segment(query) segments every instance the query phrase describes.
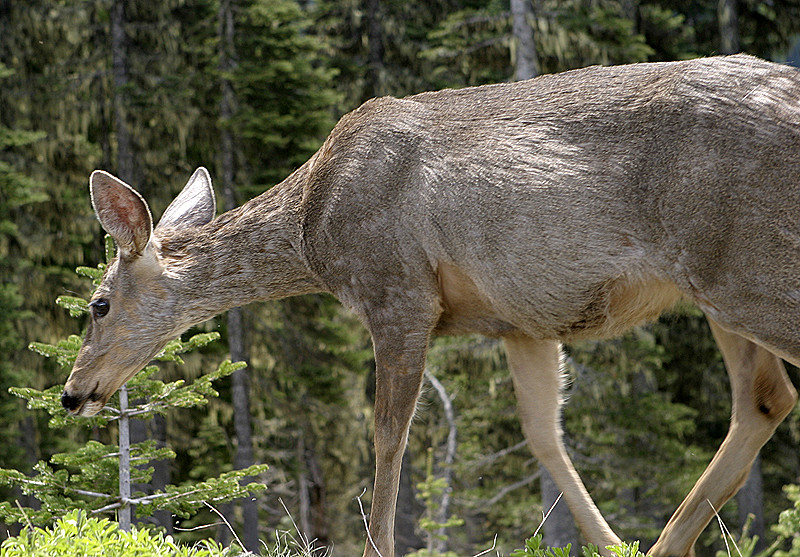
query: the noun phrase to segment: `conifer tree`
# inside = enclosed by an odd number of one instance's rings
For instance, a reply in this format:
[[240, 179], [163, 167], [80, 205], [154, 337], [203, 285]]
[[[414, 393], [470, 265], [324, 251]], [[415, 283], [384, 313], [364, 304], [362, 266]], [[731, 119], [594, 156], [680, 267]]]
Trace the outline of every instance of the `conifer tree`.
[[[52, 455], [49, 462], [40, 461], [34, 467], [32, 476], [14, 469], [0, 469], [0, 485], [15, 486], [39, 500], [40, 508], [26, 508], [9, 501], [0, 502], [0, 517], [10, 522], [44, 525], [76, 508], [98, 513], [116, 513], [123, 529], [130, 529], [130, 510], [134, 509], [137, 517], [150, 516], [155, 510], [165, 510], [182, 517], [188, 517], [205, 504], [226, 502], [264, 489], [265, 485], [254, 482], [241, 487], [241, 478], [258, 476], [266, 470], [266, 465], [254, 466], [180, 486], [170, 485], [162, 492], [149, 495], [129, 492], [131, 484], [144, 484], [150, 481], [154, 469], [145, 465], [155, 460], [174, 458], [176, 454], [167, 448], [157, 448], [155, 441], [149, 440], [131, 445], [127, 432], [131, 419], [147, 419], [175, 408], [187, 408], [206, 404], [209, 398], [218, 396], [212, 383], [242, 368], [245, 364], [223, 361], [215, 371], [203, 375], [187, 386], [182, 380], [165, 383], [154, 378], [159, 366], [151, 364], [134, 377], [96, 417], [78, 418], [66, 414], [60, 403], [61, 384], [42, 391], [31, 388], [11, 388], [12, 393], [27, 400], [29, 409], [45, 409], [50, 415], [50, 426], [54, 428], [77, 427], [106, 427], [116, 422], [120, 440], [117, 446], [91, 440], [77, 450]], [[66, 368], [72, 367], [81, 345], [81, 337], [72, 335], [56, 344], [32, 343], [30, 348]], [[219, 333], [198, 333], [186, 341], [177, 339], [169, 343], [155, 359], [159, 361], [183, 363], [181, 355], [204, 346], [219, 338]], [[68, 310], [74, 318], [88, 312], [88, 300], [73, 296], [62, 296], [57, 301], [58, 305]], [[106, 266], [101, 264], [96, 268], [79, 267], [77, 273], [99, 284]], [[113, 255], [113, 243], [107, 238], [106, 249], [108, 261]], [[127, 402], [128, 395], [139, 402], [130, 407]]]
[[[42, 138], [42, 133], [8, 128], [4, 119], [0, 123], [0, 275], [0, 331], [0, 353], [3, 357], [0, 361], [0, 434], [7, 442], [0, 447], [0, 466], [22, 467], [31, 460], [36, 451], [35, 443], [30, 431], [34, 428], [31, 420], [22, 413], [23, 407], [19, 400], [8, 392], [8, 388], [21, 382], [30, 372], [22, 366], [14, 364], [11, 355], [24, 349], [24, 341], [19, 331], [19, 323], [27, 314], [23, 306], [23, 296], [19, 286], [20, 280], [33, 264], [20, 247], [22, 233], [18, 224], [19, 215], [29, 206], [42, 203], [48, 198], [39, 182], [24, 173], [21, 162], [27, 149]], [[12, 75], [13, 71], [0, 63], [0, 84]], [[0, 497], [6, 498], [20, 495], [1, 490]], [[6, 528], [0, 528], [4, 534]]]

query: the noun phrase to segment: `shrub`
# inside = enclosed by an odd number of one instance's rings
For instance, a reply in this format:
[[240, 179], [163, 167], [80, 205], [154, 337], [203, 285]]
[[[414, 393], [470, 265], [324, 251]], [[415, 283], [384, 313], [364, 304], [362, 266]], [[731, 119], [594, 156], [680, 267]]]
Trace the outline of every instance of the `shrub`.
[[27, 528], [17, 537], [7, 539], [0, 546], [0, 557], [49, 557], [55, 555], [62, 557], [82, 557], [93, 556], [114, 557], [151, 557], [155, 556], [186, 557], [232, 557], [244, 554], [241, 550], [235, 547], [224, 548], [212, 540], [204, 540], [192, 546], [177, 543], [169, 536], [149, 529], [133, 527], [127, 532], [119, 529], [117, 523], [105, 518], [100, 519], [87, 516], [84, 511], [74, 510], [57, 520], [54, 525], [46, 529], [38, 528]]

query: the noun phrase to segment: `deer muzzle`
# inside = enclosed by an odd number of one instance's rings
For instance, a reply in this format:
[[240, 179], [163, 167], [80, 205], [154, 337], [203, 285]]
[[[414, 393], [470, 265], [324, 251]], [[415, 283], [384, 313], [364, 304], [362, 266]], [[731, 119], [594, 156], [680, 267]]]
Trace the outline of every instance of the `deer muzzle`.
[[88, 396], [83, 397], [72, 395], [66, 387], [61, 396], [61, 402], [63, 407], [71, 414], [85, 417], [89, 417], [98, 413], [105, 405], [109, 397], [105, 397], [97, 392], [93, 392]]
[[86, 417], [92, 416], [96, 414], [103, 408], [110, 397], [116, 389], [111, 390], [108, 394], [101, 393], [100, 382], [96, 382], [91, 390], [82, 390], [71, 377], [67, 382], [61, 396], [61, 402], [63, 407], [71, 414]]
[[77, 412], [80, 407], [82, 406], [83, 402], [80, 398], [70, 395], [65, 389], [61, 396], [61, 401], [62, 405], [68, 412], [73, 414]]

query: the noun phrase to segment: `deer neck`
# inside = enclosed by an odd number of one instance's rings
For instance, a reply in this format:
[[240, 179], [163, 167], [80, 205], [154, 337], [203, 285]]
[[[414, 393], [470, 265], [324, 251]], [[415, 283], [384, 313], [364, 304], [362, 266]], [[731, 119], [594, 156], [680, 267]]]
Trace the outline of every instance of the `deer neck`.
[[309, 269], [302, 254], [302, 241], [301, 224], [298, 210], [301, 192], [301, 171], [299, 170], [285, 181], [243, 205], [225, 213], [203, 227], [180, 231], [169, 231], [160, 240], [164, 276], [172, 284], [168, 291], [175, 292], [180, 303], [187, 304], [182, 310], [188, 313], [186, 320], [193, 324], [210, 318], [228, 309], [254, 302], [316, 292], [323, 290]]

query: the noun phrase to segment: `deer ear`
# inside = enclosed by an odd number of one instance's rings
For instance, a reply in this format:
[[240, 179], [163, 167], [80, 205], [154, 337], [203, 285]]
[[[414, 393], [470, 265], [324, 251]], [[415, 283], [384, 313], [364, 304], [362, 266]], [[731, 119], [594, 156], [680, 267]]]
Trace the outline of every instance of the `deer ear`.
[[167, 208], [163, 214], [157, 227], [159, 229], [171, 227], [178, 228], [201, 226], [208, 223], [214, 218], [216, 211], [216, 203], [209, 173], [204, 167], [199, 167], [193, 174], [183, 189]]
[[123, 257], [138, 256], [142, 254], [148, 242], [153, 229], [151, 213], [147, 204], [140, 194], [119, 179], [103, 171], [95, 170], [90, 177], [90, 192], [92, 204], [98, 219], [105, 231], [113, 237], [118, 246]]

